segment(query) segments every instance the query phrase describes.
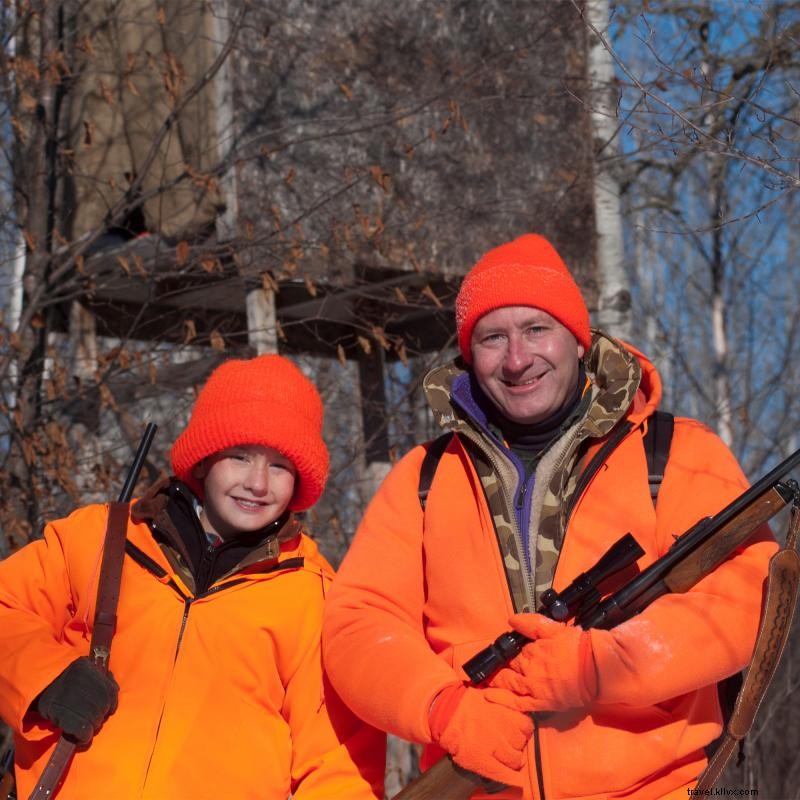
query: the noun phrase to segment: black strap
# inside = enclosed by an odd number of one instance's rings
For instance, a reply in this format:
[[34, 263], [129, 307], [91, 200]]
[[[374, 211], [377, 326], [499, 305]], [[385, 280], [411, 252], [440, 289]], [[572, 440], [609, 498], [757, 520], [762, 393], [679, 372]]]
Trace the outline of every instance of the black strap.
[[643, 437], [643, 443], [647, 460], [648, 478], [651, 498], [655, 506], [669, 456], [674, 427], [674, 416], [670, 413], [656, 410], [648, 419], [647, 429]]
[[444, 452], [455, 434], [451, 432], [446, 432], [435, 439], [425, 444], [426, 453], [421, 466], [418, 488], [418, 495], [421, 508], [425, 511], [428, 494], [440, 460]]

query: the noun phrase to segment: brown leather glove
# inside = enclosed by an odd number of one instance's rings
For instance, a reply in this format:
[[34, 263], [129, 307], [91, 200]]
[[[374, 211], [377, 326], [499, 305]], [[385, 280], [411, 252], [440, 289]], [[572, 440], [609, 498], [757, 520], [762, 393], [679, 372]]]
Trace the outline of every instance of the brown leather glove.
[[117, 709], [119, 687], [112, 675], [101, 672], [88, 657], [81, 657], [74, 661], [41, 692], [35, 704], [37, 712], [63, 731], [65, 735], [80, 744], [88, 744], [107, 717]]

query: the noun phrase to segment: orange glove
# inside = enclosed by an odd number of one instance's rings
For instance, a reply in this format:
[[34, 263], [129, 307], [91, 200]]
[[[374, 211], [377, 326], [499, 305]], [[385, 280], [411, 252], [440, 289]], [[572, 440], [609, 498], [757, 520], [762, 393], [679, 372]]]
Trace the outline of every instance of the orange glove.
[[509, 619], [512, 627], [532, 640], [509, 664], [489, 679], [487, 686], [509, 690], [515, 695], [514, 707], [524, 712], [558, 711], [585, 706], [597, 696], [597, 678], [589, 633], [580, 628], [557, 622], [538, 614], [516, 614]]
[[523, 768], [526, 745], [533, 734], [533, 723], [529, 716], [508, 706], [514, 699], [510, 693], [500, 690], [474, 688], [457, 684], [446, 687], [438, 694], [429, 713], [429, 721], [433, 740], [449, 753], [457, 764], [484, 777], [507, 785], [522, 786], [523, 778], [519, 771]]

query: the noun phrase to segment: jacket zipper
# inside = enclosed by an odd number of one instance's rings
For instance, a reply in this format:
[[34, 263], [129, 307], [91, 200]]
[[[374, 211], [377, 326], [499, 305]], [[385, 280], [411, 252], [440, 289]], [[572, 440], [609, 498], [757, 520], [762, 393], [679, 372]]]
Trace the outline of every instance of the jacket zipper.
[[[482, 443], [472, 436], [468, 428], [464, 431], [455, 431], [462, 434], [467, 441], [478, 447], [489, 460], [503, 487], [505, 497], [515, 498], [516, 491], [510, 491], [504, 479], [503, 466], [499, 461], [492, 450], [485, 448]], [[516, 514], [512, 512], [517, 503], [512, 500], [512, 511], [510, 520], [518, 552], [522, 554], [525, 552], [520, 528]], [[533, 609], [535, 595], [531, 570], [523, 569], [523, 578], [528, 602]], [[488, 499], [482, 483], [479, 476], [478, 478], [488, 506]], [[522, 497], [524, 504], [524, 492], [519, 492]], [[512, 608], [514, 606], [512, 597]]]
[[539, 800], [545, 800], [543, 773], [541, 763], [542, 765], [539, 731], [539, 724], [533, 716], [534, 733], [533, 731], [535, 762], [536, 774], [539, 793]]
[[[171, 578], [167, 584], [184, 600], [184, 609], [177, 639], [173, 663], [176, 663], [188, 621], [189, 611], [194, 601], [217, 593], [222, 590], [235, 586], [247, 581], [246, 577], [231, 580], [211, 588], [200, 595], [193, 597], [186, 596]], [[143, 568], [161, 580], [168, 574], [166, 570], [129, 541], [126, 544], [126, 553]], [[283, 569], [291, 569], [302, 568], [304, 564], [304, 557], [295, 557], [272, 565], [261, 572], [265, 574]], [[153, 757], [164, 714], [165, 698], [158, 721], [153, 738], [153, 744], [146, 767], [142, 787], [146, 786]]]

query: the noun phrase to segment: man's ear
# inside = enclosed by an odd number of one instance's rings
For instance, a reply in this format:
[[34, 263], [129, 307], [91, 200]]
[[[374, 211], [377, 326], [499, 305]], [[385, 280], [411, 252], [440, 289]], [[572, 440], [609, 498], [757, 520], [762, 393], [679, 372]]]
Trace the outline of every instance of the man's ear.
[[208, 470], [205, 458], [196, 464], [192, 469], [192, 475], [195, 479], [199, 481], [203, 481], [207, 474]]

